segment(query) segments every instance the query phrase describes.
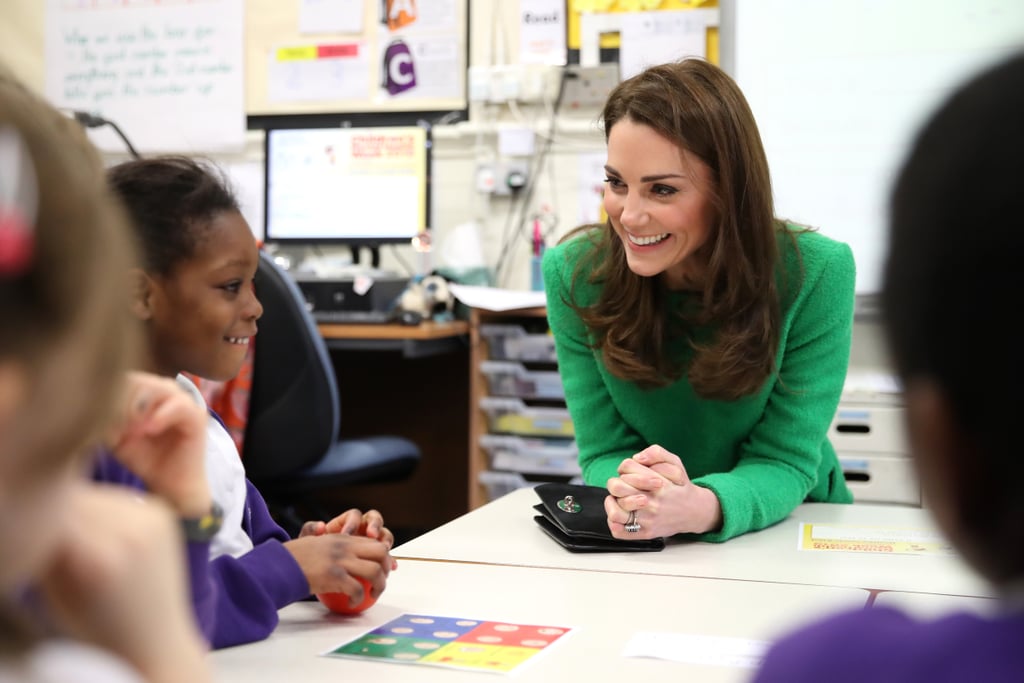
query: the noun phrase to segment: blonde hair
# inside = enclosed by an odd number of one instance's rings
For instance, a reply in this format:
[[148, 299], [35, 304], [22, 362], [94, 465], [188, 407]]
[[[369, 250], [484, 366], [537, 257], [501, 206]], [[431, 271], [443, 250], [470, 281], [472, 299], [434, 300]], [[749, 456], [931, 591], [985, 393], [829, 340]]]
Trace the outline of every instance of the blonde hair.
[[[0, 268], [0, 364], [17, 367], [27, 379], [27, 393], [0, 435], [0, 459], [25, 478], [44, 477], [68, 465], [96, 440], [109, 419], [125, 370], [135, 364], [138, 345], [137, 332], [131, 318], [126, 274], [135, 260], [125, 214], [105, 186], [103, 163], [77, 122], [67, 118], [0, 68], [0, 129], [11, 131], [19, 140], [34, 172], [37, 197], [30, 235], [31, 250], [21, 268]], [[0, 640], [8, 651], [24, 646], [25, 639], [9, 618], [0, 618]]]

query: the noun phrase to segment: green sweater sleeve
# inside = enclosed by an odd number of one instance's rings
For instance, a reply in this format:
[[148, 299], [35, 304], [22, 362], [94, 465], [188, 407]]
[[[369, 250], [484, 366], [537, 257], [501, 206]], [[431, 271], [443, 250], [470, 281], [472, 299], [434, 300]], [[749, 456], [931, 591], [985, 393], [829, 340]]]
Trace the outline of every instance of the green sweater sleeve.
[[[695, 478], [694, 483], [714, 490], [722, 505], [723, 527], [717, 532], [702, 535], [701, 540], [720, 541], [779, 522], [806, 499], [846, 503], [853, 502], [828, 437], [828, 430], [837, 409], [849, 362], [853, 316], [855, 268], [852, 252], [846, 244], [830, 242], [833, 248], [822, 250], [803, 250], [805, 282], [785, 314], [778, 373], [759, 421], [740, 446], [738, 462], [732, 469]], [[814, 233], [802, 242], [822, 239]]]
[[[580, 237], [574, 242], [546, 250], [543, 256], [542, 267], [546, 293], [548, 322], [554, 339], [559, 370], [565, 391], [567, 407], [576, 429], [575, 434], [584, 481], [591, 485], [606, 486], [609, 478], [616, 476], [619, 464], [647, 446], [640, 437], [620, 416], [602, 374], [598, 359], [590, 345], [590, 336], [585, 326], [568, 302], [570, 297], [569, 284], [573, 282], [575, 260], [570, 250], [579, 248], [586, 237]], [[577, 282], [576, 287], [585, 288], [585, 283]]]

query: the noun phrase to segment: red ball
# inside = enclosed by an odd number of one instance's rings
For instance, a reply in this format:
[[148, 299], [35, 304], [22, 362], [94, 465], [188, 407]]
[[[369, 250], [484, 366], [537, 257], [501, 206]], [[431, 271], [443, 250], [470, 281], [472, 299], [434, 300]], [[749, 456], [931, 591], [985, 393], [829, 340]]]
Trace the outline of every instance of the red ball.
[[330, 593], [320, 593], [316, 595], [317, 599], [329, 609], [334, 612], [338, 613], [351, 615], [360, 613], [372, 606], [378, 599], [372, 595], [372, 586], [369, 581], [359, 577], [355, 577], [364, 588], [362, 601], [357, 604], [351, 604], [348, 594], [338, 592]]

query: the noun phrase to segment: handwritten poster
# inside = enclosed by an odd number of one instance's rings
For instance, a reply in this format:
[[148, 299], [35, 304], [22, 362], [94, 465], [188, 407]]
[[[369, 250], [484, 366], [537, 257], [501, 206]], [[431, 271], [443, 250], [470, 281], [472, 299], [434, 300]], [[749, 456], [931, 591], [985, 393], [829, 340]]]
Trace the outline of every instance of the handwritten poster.
[[[230, 151], [242, 149], [246, 127], [243, 94], [243, 0], [48, 0], [45, 29], [46, 95], [57, 107], [88, 112], [113, 122], [140, 152], [193, 152]], [[109, 125], [89, 130], [94, 142], [106, 151], [123, 152], [126, 146]]]

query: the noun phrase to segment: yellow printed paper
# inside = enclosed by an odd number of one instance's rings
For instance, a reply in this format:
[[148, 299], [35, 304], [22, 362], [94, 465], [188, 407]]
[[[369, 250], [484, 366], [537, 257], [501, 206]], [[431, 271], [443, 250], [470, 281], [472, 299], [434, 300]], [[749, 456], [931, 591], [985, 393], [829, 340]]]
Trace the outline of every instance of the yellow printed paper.
[[952, 547], [937, 531], [924, 529], [824, 524], [801, 523], [798, 546], [799, 550], [926, 555], [949, 555], [954, 554]]

